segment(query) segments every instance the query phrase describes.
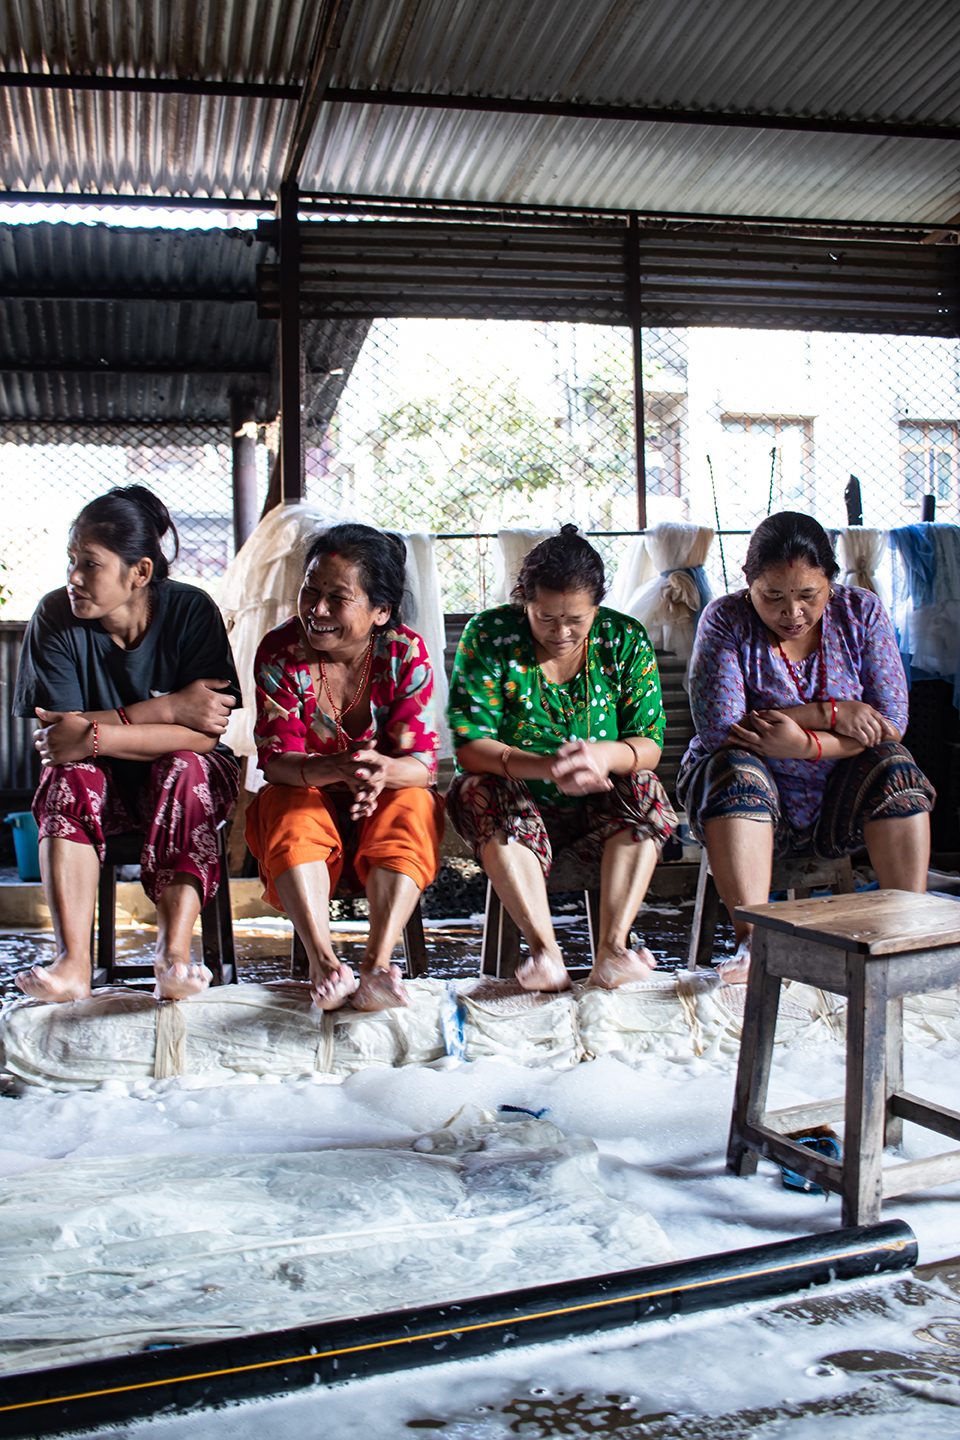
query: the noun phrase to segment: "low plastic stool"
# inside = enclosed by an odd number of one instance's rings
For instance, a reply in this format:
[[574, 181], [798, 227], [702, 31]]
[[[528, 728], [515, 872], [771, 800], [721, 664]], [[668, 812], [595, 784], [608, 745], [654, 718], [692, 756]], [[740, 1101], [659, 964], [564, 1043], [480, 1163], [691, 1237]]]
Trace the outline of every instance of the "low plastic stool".
[[[789, 900], [808, 898], [813, 889], [829, 888], [835, 893], [854, 894], [855, 886], [851, 862], [848, 856], [832, 859], [790, 856], [773, 862], [770, 892], [786, 891]], [[688, 968], [692, 970], [712, 963], [721, 902], [709, 864], [706, 848], [702, 850], [688, 955]]]
[[[900, 1145], [904, 1119], [960, 1142], [960, 1114], [903, 1091], [902, 997], [941, 989], [960, 982], [960, 904], [952, 900], [893, 889], [737, 908], [737, 917], [755, 925], [726, 1168], [741, 1176], [753, 1173], [761, 1155], [842, 1196], [842, 1226], [877, 1223], [882, 1200], [960, 1179], [960, 1150], [882, 1168], [883, 1147]], [[847, 997], [846, 1096], [765, 1112], [781, 983], [784, 979], [796, 981]], [[845, 1123], [842, 1160], [831, 1160], [785, 1138], [789, 1133], [841, 1120]]]

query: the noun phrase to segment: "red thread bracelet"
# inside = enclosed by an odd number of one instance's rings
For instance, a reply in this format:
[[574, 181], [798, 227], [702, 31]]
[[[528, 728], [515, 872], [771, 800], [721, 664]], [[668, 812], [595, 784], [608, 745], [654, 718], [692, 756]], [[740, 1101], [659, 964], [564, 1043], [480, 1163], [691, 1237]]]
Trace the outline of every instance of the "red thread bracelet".
[[837, 702], [835, 698], [831, 697], [831, 705], [832, 709], [831, 713], [830, 730], [835, 732], [837, 717]]
[[817, 754], [815, 758], [818, 762], [822, 757], [822, 746], [818, 736], [814, 731], [808, 729], [804, 729], [804, 733], [812, 739], [817, 747]]
[[126, 714], [125, 709], [121, 706], [116, 707], [116, 711], [123, 725], [130, 725], [133, 723]]

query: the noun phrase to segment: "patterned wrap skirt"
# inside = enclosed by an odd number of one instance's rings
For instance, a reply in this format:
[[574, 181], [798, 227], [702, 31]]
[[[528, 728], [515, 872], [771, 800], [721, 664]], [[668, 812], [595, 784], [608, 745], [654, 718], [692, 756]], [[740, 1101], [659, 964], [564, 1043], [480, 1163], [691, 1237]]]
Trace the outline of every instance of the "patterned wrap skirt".
[[622, 831], [629, 831], [637, 843], [650, 838], [660, 851], [678, 822], [661, 783], [653, 771], [637, 771], [624, 776], [611, 776], [613, 789], [580, 799], [580, 803], [557, 805], [535, 800], [525, 783], [491, 773], [477, 774], [457, 773], [447, 794], [447, 813], [454, 828], [479, 861], [487, 844], [498, 831], [529, 849], [538, 857], [545, 877], [549, 875], [555, 854], [563, 850], [583, 862], [600, 862], [605, 842]]
[[691, 830], [703, 844], [703, 823], [711, 818], [736, 817], [774, 824], [774, 857], [809, 854], [822, 858], [837, 858], [863, 847], [863, 827], [871, 821], [931, 812], [936, 798], [935, 791], [902, 744], [890, 741], [866, 748], [860, 754], [838, 761], [830, 772], [825, 785], [820, 813], [813, 825], [799, 827], [783, 814], [777, 782], [763, 758], [741, 748], [722, 749], [703, 758], [678, 779], [678, 798], [687, 810]]

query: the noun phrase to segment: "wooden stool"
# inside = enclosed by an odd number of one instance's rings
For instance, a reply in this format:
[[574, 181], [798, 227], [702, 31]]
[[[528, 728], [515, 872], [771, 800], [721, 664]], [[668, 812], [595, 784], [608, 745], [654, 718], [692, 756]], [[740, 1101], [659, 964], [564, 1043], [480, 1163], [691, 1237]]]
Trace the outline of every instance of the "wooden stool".
[[[853, 894], [856, 890], [849, 856], [823, 860], [813, 857], [788, 857], [773, 862], [770, 889], [772, 893], [786, 890], [789, 901], [808, 898], [813, 888], [830, 888], [834, 893]], [[699, 965], [711, 966], [721, 903], [709, 864], [706, 848], [702, 851], [688, 956], [688, 968], [694, 971]]]
[[[518, 966], [520, 957], [520, 933], [515, 923], [503, 906], [492, 885], [488, 880], [482, 945], [480, 974], [512, 979]], [[561, 854], [552, 867], [547, 882], [548, 894], [583, 890], [586, 904], [590, 953], [595, 959], [599, 924], [600, 902], [600, 864], [582, 862], [573, 857]], [[574, 978], [588, 975], [589, 969], [569, 971]]]
[[[145, 838], [142, 831], [130, 831], [105, 837], [105, 860], [101, 868], [98, 888], [96, 942], [92, 981], [93, 987], [118, 984], [125, 980], [154, 980], [154, 964], [118, 964], [116, 957], [116, 868], [126, 864], [139, 864]], [[211, 971], [213, 985], [236, 982], [238, 978], [233, 935], [228, 863], [226, 849], [226, 822], [218, 827], [219, 884], [217, 894], [200, 910], [202, 961]]]
[[[402, 933], [407, 978], [417, 978], [427, 973], [427, 960], [422, 916], [421, 903], [419, 899]], [[291, 950], [291, 978], [303, 979], [308, 975], [309, 965], [307, 953], [298, 933], [294, 929]]]
[[[902, 997], [940, 989], [960, 982], [960, 902], [895, 890], [880, 891], [737, 908], [737, 917], [754, 923], [752, 955], [726, 1168], [740, 1175], [753, 1174], [760, 1154], [841, 1195], [843, 1226], [877, 1223], [883, 1199], [960, 1179], [960, 1152], [950, 1152], [881, 1169], [883, 1145], [900, 1145], [904, 1119], [960, 1141], [960, 1114], [903, 1092]], [[846, 1097], [764, 1113], [781, 985], [785, 978], [847, 996]], [[785, 1138], [787, 1134], [845, 1118], [843, 1161], [833, 1161]]]

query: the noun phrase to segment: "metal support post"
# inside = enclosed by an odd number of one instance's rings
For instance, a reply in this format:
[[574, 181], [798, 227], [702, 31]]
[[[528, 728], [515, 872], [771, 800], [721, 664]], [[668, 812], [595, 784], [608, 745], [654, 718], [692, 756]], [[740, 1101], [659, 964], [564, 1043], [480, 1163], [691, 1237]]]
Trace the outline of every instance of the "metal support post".
[[299, 190], [295, 181], [288, 181], [281, 186], [279, 203], [280, 303], [279, 339], [280, 371], [282, 496], [285, 502], [301, 501], [305, 497], [302, 434], [302, 380], [300, 302], [300, 237], [298, 212]]
[[256, 412], [253, 396], [233, 395], [230, 399], [234, 546], [235, 552], [239, 551], [257, 524], [258, 514], [256, 476]]
[[632, 333], [635, 428], [635, 452], [638, 530], [646, 530], [647, 518], [645, 456], [645, 425], [642, 362], [642, 299], [641, 295], [639, 214], [631, 212], [628, 218], [625, 253], [628, 311]]

